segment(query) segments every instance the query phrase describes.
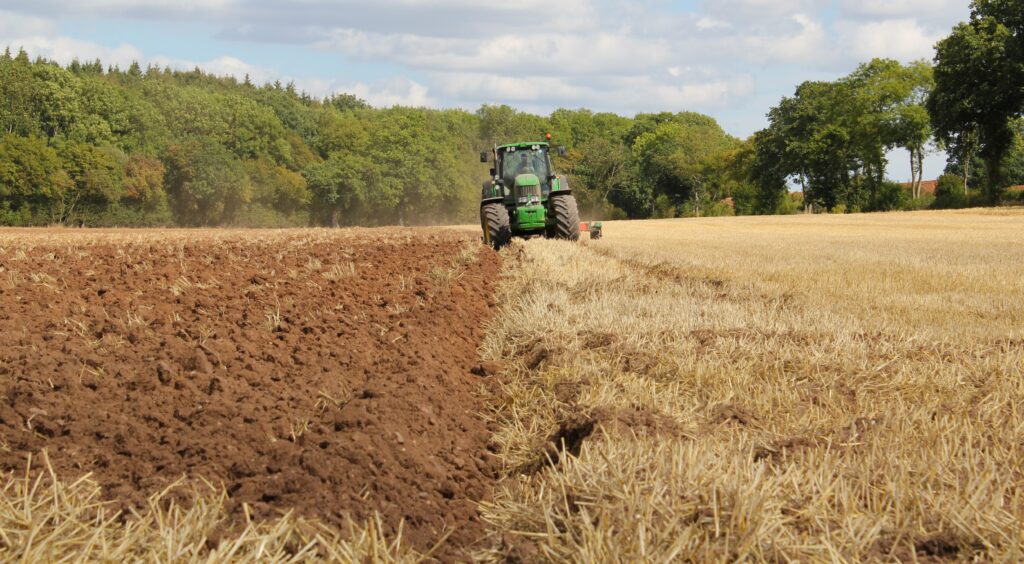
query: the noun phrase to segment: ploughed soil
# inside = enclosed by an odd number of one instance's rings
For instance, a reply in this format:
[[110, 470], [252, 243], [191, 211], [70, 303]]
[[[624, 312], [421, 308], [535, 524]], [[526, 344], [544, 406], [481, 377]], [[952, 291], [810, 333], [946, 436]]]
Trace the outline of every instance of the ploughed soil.
[[340, 527], [379, 511], [393, 532], [404, 519], [405, 541], [425, 550], [450, 531], [443, 554], [471, 544], [483, 534], [475, 502], [486, 499], [498, 469], [487, 449], [490, 432], [478, 416], [483, 403], [476, 350], [493, 309], [492, 288], [500, 258], [465, 234], [439, 230], [282, 230], [278, 231], [0, 231], [0, 470], [24, 472], [27, 456], [45, 448], [58, 475], [70, 479], [91, 472], [109, 499], [122, 508], [144, 507], [146, 498], [183, 476], [221, 482], [229, 495], [229, 510], [241, 519], [244, 502], [256, 517], [274, 517], [290, 509]]

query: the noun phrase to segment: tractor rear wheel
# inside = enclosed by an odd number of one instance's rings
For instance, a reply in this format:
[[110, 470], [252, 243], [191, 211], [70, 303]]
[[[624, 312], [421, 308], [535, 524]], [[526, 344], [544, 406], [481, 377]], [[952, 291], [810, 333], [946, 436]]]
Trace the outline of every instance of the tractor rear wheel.
[[549, 231], [548, 236], [552, 238], [563, 239], [575, 241], [579, 240], [580, 236], [580, 226], [579, 215], [576, 200], [571, 194], [551, 195], [550, 208], [555, 222]]
[[510, 242], [512, 235], [508, 211], [502, 203], [484, 204], [481, 208], [481, 221], [484, 234], [484, 242], [496, 250], [499, 250]]

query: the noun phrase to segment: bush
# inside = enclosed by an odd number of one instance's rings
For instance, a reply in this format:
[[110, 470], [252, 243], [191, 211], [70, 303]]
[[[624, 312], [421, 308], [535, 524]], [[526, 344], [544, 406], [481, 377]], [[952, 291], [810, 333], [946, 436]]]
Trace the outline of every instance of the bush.
[[609, 220], [625, 220], [629, 219], [628, 214], [623, 210], [613, 205], [609, 205], [604, 216]]
[[310, 225], [309, 213], [303, 212], [298, 212], [291, 214], [285, 214], [272, 208], [256, 204], [250, 204], [243, 207], [232, 221], [231, 225], [238, 227], [261, 228], [277, 228], [300, 227]]
[[1024, 190], [1005, 191], [1002, 198], [1002, 202], [1014, 205], [1024, 205]]
[[933, 208], [936, 197], [932, 194], [924, 194], [918, 198], [908, 198], [904, 203], [901, 209], [905, 211], [915, 211]]
[[672, 205], [670, 198], [666, 195], [663, 194], [656, 197], [654, 204], [654, 211], [652, 215], [653, 219], [673, 218], [677, 217], [675, 206]]
[[598, 221], [603, 220], [620, 220], [629, 219], [628, 215], [625, 211], [610, 203], [606, 202], [595, 206], [592, 202], [585, 204], [581, 203], [579, 207], [581, 219], [586, 219]]
[[781, 200], [774, 213], [781, 215], [791, 215], [799, 213], [802, 209], [804, 198], [803, 192], [788, 192]]
[[49, 224], [51, 221], [49, 214], [41, 213], [37, 210], [32, 209], [26, 205], [13, 209], [10, 202], [0, 202], [0, 225], [11, 226], [36, 226]]
[[879, 187], [871, 206], [871, 211], [890, 211], [904, 208], [910, 199], [910, 195], [904, 187], [897, 183], [889, 181], [885, 181]]
[[174, 220], [168, 208], [164, 207], [153, 210], [145, 210], [135, 206], [131, 206], [115, 203], [105, 207], [98, 207], [92, 210], [87, 210], [80, 214], [76, 214], [76, 219], [80, 219], [86, 226], [97, 227], [162, 227], [174, 225]]
[[734, 207], [724, 200], [713, 203], [707, 209], [705, 215], [710, 217], [731, 216], [736, 215]]
[[950, 174], [944, 174], [938, 179], [933, 206], [936, 209], [955, 209], [968, 207], [970, 203], [970, 194], [964, 194], [963, 179], [958, 176]]

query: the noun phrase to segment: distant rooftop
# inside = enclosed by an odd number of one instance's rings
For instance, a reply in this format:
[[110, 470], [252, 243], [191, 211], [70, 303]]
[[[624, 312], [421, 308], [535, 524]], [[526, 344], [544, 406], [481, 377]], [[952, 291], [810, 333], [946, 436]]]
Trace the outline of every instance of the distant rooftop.
[[[937, 186], [938, 180], [927, 180], [921, 182], [921, 194], [934, 194]], [[911, 188], [914, 184], [910, 182], [899, 183], [903, 188]]]
[[[921, 188], [923, 194], [930, 194], [934, 195], [937, 185], [937, 180], [922, 181]], [[1016, 185], [1005, 188], [1007, 192], [1024, 192], [1024, 185]], [[900, 185], [905, 188], [912, 188], [912, 183], [908, 182], [900, 183]]]

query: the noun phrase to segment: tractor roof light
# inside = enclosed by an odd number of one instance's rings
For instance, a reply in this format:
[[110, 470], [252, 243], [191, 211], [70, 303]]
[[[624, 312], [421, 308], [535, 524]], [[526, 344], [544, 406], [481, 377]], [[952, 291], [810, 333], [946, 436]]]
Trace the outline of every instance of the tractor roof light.
[[547, 133], [546, 136], [546, 138], [549, 142], [552, 138], [552, 134], [551, 133]]

